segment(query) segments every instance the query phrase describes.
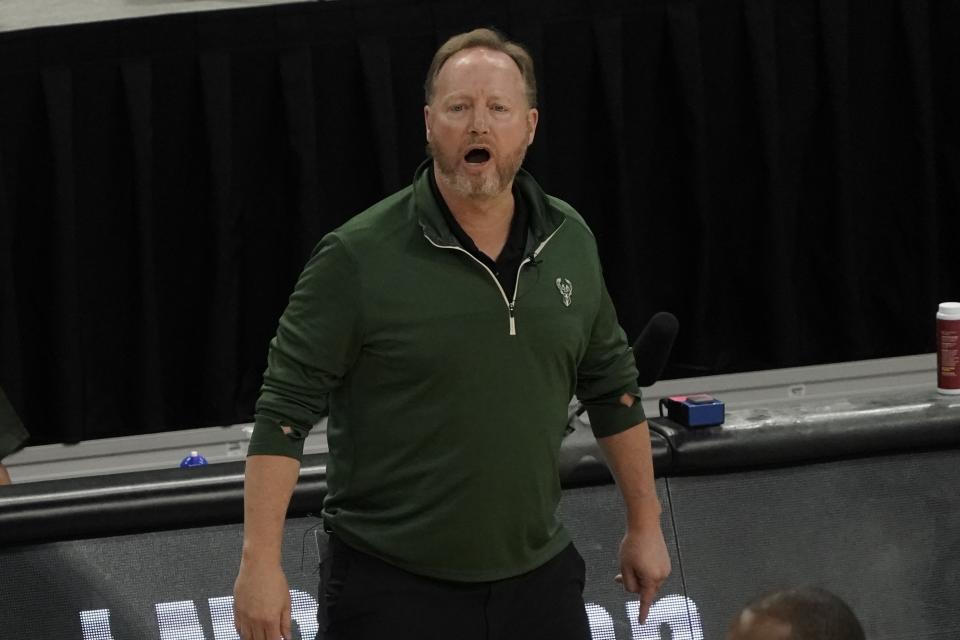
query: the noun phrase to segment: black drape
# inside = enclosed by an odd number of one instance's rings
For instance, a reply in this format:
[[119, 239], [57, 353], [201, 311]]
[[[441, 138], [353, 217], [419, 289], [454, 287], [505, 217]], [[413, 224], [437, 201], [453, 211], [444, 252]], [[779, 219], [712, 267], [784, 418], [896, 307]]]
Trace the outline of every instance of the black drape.
[[432, 51], [450, 34], [479, 25], [495, 25], [530, 47], [539, 73], [541, 122], [526, 164], [547, 190], [577, 206], [597, 235], [609, 288], [631, 338], [656, 310], [673, 310], [682, 325], [669, 376], [678, 377], [932, 352], [935, 303], [960, 297], [957, 253], [960, 176], [958, 4], [918, 0], [738, 0], [395, 2], [308, 3], [0, 33], [0, 378], [35, 436], [34, 443], [59, 442], [250, 420], [270, 337], [308, 252], [324, 233], [407, 182], [423, 157], [422, 82]]

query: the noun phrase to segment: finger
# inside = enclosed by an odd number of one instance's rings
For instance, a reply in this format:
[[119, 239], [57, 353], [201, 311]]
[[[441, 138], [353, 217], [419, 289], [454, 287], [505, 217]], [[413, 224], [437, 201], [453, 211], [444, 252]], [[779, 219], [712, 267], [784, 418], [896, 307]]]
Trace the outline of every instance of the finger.
[[641, 604], [639, 612], [639, 618], [640, 624], [644, 624], [654, 601], [657, 590], [656, 585], [645, 585], [641, 591]]
[[275, 640], [279, 638], [279, 625], [264, 623], [252, 624], [247, 629], [249, 636], [243, 636], [241, 640]]
[[652, 602], [641, 599], [641, 603], [638, 614], [638, 620], [640, 625], [645, 624]]
[[622, 574], [618, 574], [614, 577], [614, 581], [618, 583], [619, 584], [623, 584], [623, 581]]
[[278, 619], [277, 621], [271, 624], [269, 632], [264, 634], [263, 640], [286, 640], [290, 637], [283, 635], [282, 622]]
[[642, 589], [635, 573], [631, 570], [622, 571], [623, 586], [628, 592], [637, 593]]
[[244, 638], [244, 628], [245, 626], [243, 616], [238, 610], [236, 604], [236, 599], [234, 599], [233, 613], [234, 621], [234, 626], [235, 630], [240, 638]]
[[258, 637], [256, 626], [250, 619], [243, 615], [239, 615], [236, 620], [235, 624], [240, 640], [256, 640]]
[[290, 610], [288, 609], [284, 611], [284, 612], [281, 624], [281, 629], [282, 637], [286, 640], [291, 640], [293, 636], [292, 633], [292, 627]]

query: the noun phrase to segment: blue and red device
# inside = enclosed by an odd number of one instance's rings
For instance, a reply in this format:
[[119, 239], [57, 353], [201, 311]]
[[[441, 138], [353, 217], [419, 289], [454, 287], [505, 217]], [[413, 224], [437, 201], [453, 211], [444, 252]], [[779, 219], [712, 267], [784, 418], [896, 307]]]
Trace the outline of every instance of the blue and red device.
[[725, 409], [723, 402], [708, 394], [696, 394], [688, 396], [674, 396], [661, 399], [659, 404], [661, 417], [665, 415], [673, 421], [688, 427], [702, 427], [718, 425], [724, 423]]

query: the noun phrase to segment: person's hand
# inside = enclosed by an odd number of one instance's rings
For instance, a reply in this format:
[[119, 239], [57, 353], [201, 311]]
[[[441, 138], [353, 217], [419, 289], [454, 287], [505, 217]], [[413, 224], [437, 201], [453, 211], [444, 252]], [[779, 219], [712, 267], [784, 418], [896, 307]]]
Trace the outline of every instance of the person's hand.
[[639, 613], [639, 623], [644, 624], [657, 591], [671, 572], [671, 563], [660, 527], [656, 525], [640, 530], [628, 530], [621, 543], [619, 556], [621, 573], [616, 576], [615, 580], [621, 583], [627, 591], [640, 594], [641, 602]]
[[291, 620], [291, 604], [288, 583], [281, 567], [276, 562], [266, 562], [260, 563], [243, 559], [234, 587], [234, 623], [241, 640], [288, 640], [292, 639]]

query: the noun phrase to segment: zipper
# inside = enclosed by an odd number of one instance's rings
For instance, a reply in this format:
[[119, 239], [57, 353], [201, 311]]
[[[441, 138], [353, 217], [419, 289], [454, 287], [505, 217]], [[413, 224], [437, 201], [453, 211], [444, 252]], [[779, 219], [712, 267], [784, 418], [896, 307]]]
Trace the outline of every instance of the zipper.
[[518, 291], [520, 274], [524, 266], [536, 258], [546, 245], [550, 241], [563, 225], [566, 220], [563, 220], [554, 232], [538, 245], [531, 256], [525, 257], [518, 266], [512, 300], [508, 298], [497, 277], [489, 267], [464, 248], [457, 245], [445, 245], [439, 244], [433, 240], [424, 231], [423, 236], [434, 246], [438, 248], [459, 251], [468, 256], [488, 273], [501, 294], [508, 311], [509, 323], [509, 335], [513, 336], [517, 335], [515, 313], [516, 296]]

